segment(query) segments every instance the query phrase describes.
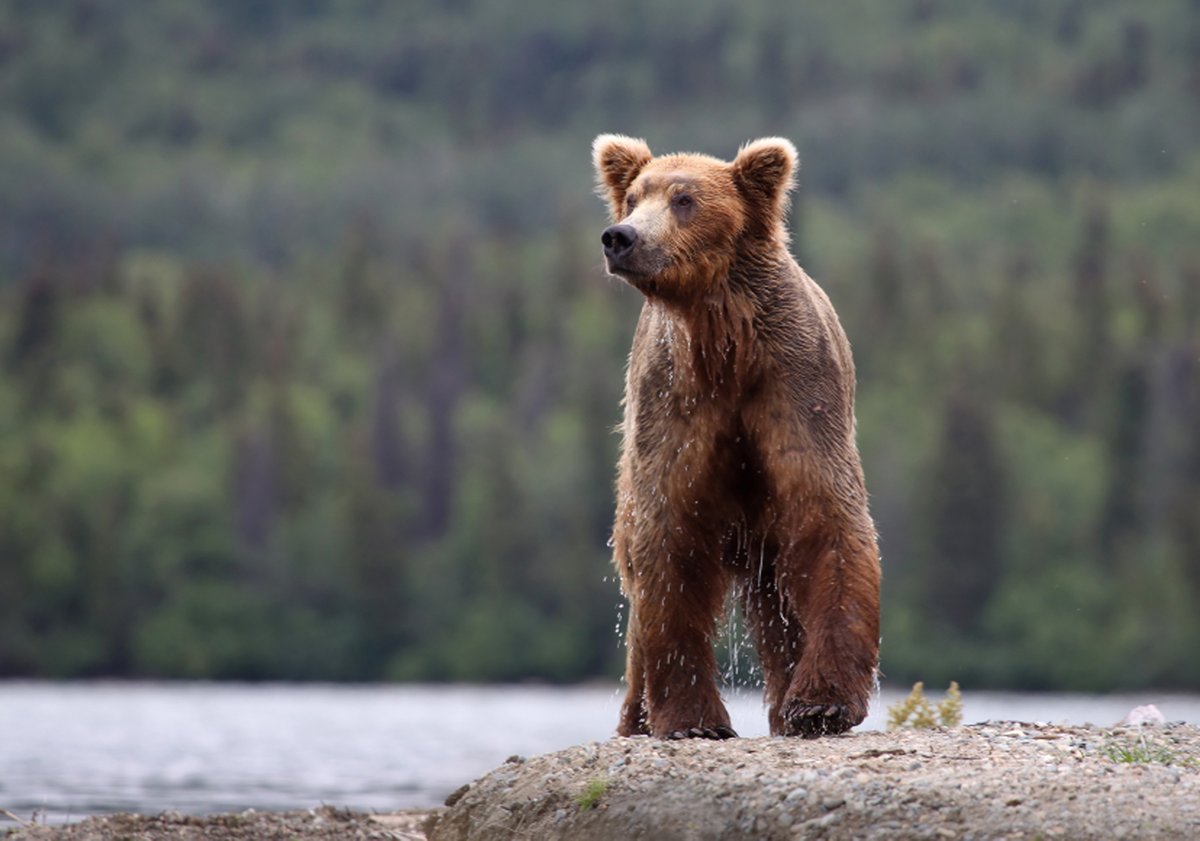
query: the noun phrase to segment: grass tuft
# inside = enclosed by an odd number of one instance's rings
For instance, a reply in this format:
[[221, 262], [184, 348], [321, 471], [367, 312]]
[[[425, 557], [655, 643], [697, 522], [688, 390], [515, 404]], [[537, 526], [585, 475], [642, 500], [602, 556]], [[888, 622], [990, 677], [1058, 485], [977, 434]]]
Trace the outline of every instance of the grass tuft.
[[1144, 736], [1133, 742], [1113, 740], [1104, 745], [1100, 750], [1103, 755], [1113, 762], [1122, 764], [1145, 765], [1160, 765], [1180, 767], [1192, 769], [1200, 769], [1200, 757], [1182, 755], [1162, 745], [1149, 744]]
[[894, 730], [906, 727], [916, 729], [928, 729], [940, 726], [945, 727], [954, 727], [960, 725], [962, 720], [962, 702], [961, 693], [957, 682], [952, 681], [943, 700], [935, 706], [925, 696], [923, 682], [916, 682], [908, 697], [888, 707], [887, 730]]
[[585, 811], [596, 808], [602, 798], [607, 792], [611, 784], [610, 780], [602, 777], [594, 779], [587, 784], [576, 800], [580, 811]]

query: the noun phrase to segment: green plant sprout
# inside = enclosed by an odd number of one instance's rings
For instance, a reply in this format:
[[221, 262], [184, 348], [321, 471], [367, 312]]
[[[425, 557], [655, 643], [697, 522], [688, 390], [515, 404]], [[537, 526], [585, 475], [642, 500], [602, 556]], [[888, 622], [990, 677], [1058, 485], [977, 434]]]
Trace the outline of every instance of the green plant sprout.
[[601, 777], [594, 779], [587, 784], [576, 800], [578, 806], [581, 812], [596, 808], [602, 798], [608, 790], [610, 786], [610, 781], [606, 778]]

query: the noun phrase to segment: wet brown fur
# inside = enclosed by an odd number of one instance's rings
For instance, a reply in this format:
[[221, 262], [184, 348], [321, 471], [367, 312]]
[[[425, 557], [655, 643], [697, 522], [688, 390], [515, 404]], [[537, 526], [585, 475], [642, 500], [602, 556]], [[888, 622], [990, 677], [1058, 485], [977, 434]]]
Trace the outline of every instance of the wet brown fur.
[[714, 632], [729, 592], [737, 588], [759, 652], [771, 733], [809, 736], [845, 731], [864, 719], [877, 672], [880, 562], [855, 440], [853, 364], [850, 347], [828, 298], [790, 256], [784, 224], [796, 153], [789, 142], [772, 138], [746, 145], [732, 163], [693, 153], [654, 158], [643, 141], [603, 134], [592, 147], [600, 192], [608, 200], [614, 221], [631, 225], [640, 235], [632, 256], [608, 268], [645, 294], [628, 366], [614, 536], [614, 559], [631, 606], [627, 634], [627, 692], [617, 732], [670, 737], [733, 735], [716, 684]]

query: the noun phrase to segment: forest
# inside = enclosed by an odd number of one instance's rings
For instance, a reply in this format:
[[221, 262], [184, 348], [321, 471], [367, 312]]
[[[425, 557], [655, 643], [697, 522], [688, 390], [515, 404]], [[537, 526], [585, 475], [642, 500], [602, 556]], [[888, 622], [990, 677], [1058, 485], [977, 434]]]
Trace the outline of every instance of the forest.
[[[3, 0], [0, 4], [0, 676], [408, 681], [615, 681], [621, 672], [623, 607], [609, 556], [620, 395], [640, 296], [604, 274], [599, 242], [606, 210], [594, 194], [589, 142], [601, 131], [645, 137], [655, 151], [696, 150], [730, 159], [743, 141], [769, 134], [792, 138], [803, 162], [791, 217], [794, 253], [838, 307], [858, 364], [858, 434], [885, 564], [882, 678], [891, 683], [1099, 691], [1147, 687], [1200, 689], [1200, 151], [1200, 1], [1051, 0], [571, 3], [470, 0], [209, 0]], [[730, 680], [753, 682], [736, 618], [721, 631]]]

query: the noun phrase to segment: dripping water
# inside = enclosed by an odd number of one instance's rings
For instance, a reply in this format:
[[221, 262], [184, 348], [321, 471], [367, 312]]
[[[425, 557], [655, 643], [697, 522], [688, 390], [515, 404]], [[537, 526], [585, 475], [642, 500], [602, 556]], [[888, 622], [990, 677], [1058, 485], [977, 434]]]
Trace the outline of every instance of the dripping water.
[[749, 689], [760, 690], [763, 685], [762, 673], [754, 644], [739, 606], [744, 597], [743, 588], [737, 588], [727, 599], [723, 619], [718, 630], [716, 645], [716, 650], [719, 673], [723, 689], [734, 692]]
[[616, 622], [614, 627], [614, 631], [616, 639], [616, 647], [619, 648], [623, 645], [625, 628], [624, 613], [626, 606], [625, 602], [621, 601], [616, 603]]

